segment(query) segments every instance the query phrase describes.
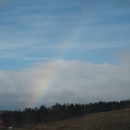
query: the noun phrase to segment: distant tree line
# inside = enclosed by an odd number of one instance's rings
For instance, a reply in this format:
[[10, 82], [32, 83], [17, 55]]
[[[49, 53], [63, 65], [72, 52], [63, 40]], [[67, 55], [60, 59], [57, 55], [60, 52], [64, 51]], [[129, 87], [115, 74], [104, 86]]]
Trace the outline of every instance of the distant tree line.
[[7, 122], [12, 126], [17, 127], [26, 126], [24, 125], [29, 125], [30, 127], [38, 123], [49, 122], [58, 120], [62, 120], [71, 118], [80, 117], [86, 115], [92, 114], [95, 113], [111, 111], [125, 109], [130, 108], [130, 100], [124, 100], [126, 101], [115, 102], [117, 101], [109, 102], [102, 102], [102, 101], [94, 103], [84, 104], [72, 104], [74, 103], [69, 104], [69, 103], [61, 105], [62, 104], [57, 103], [54, 105], [48, 108], [42, 105], [42, 106], [38, 108], [36, 107], [32, 109], [30, 108], [25, 108], [25, 110], [24, 111], [16, 110], [7, 114], [6, 115], [6, 122]]

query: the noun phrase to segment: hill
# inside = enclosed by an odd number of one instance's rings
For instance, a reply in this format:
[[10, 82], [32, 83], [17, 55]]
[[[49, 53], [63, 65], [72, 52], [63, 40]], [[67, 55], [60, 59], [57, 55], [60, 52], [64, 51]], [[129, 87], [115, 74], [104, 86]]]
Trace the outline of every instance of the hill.
[[[40, 124], [35, 125], [32, 129], [35, 130], [130, 130], [130, 109], [123, 109], [125, 110], [112, 111], [108, 112], [104, 112], [100, 113], [92, 114], [86, 116], [75, 118], [63, 120]], [[26, 130], [29, 129], [29, 126], [25, 126], [22, 130]]]

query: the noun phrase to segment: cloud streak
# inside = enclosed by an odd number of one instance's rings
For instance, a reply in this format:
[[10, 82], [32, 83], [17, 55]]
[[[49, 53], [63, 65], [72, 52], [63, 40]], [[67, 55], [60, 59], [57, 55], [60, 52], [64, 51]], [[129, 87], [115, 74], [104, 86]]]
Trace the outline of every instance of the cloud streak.
[[[118, 48], [126, 46], [129, 44], [129, 39], [127, 35], [129, 34], [129, 24], [125, 25], [124, 24], [118, 25], [108, 24], [113, 20], [112, 18], [118, 15], [117, 12], [111, 15], [111, 17], [106, 19], [102, 18], [105, 15], [101, 13], [104, 12], [106, 17], [107, 11], [103, 9], [99, 10], [98, 14], [95, 18], [95, 11], [92, 9], [91, 15], [83, 13], [79, 8], [79, 2], [73, 2], [68, 5], [68, 1], [64, 3], [63, 1], [58, 4], [53, 4], [50, 2], [44, 1], [46, 2], [35, 3], [25, 2], [27, 1], [21, 2], [14, 1], [9, 4], [5, 2], [2, 3], [5, 5], [7, 4], [8, 9], [3, 8], [3, 12], [0, 16], [1, 17], [0, 28], [3, 31], [0, 35], [0, 59], [14, 59], [23, 60], [25, 59], [37, 61], [46, 60], [61, 60], [62, 55], [69, 50], [73, 51], [70, 53], [76, 54], [74, 53], [82, 54], [82, 56], [86, 55], [86, 51], [98, 49], [114, 48]], [[88, 0], [84, 0], [83, 5], [88, 3], [93, 4]], [[115, 12], [115, 9], [110, 10]], [[102, 17], [96, 17], [100, 15]], [[106, 22], [104, 26], [104, 22]], [[76, 60], [80, 60], [79, 58]], [[116, 33], [119, 32], [119, 34]]]

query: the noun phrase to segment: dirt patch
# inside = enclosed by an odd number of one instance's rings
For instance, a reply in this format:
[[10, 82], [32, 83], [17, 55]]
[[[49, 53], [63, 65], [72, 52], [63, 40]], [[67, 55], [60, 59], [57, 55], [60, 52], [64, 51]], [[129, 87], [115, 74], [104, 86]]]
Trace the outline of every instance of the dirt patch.
[[40, 125], [37, 126], [33, 129], [38, 130], [43, 130], [48, 129], [48, 126]]
[[64, 130], [67, 126], [62, 125], [64, 126], [59, 126], [55, 129], [58, 130]]

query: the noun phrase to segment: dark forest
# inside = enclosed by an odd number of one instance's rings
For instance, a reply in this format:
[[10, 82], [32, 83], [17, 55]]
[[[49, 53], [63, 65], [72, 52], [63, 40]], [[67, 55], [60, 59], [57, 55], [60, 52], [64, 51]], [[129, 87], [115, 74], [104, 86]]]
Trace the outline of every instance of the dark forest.
[[24, 111], [17, 110], [13, 111], [6, 112], [6, 113], [7, 114], [3, 115], [3, 119], [6, 125], [9, 125], [15, 127], [21, 127], [27, 125], [31, 126], [30, 127], [38, 123], [49, 122], [55, 121], [58, 120], [62, 120], [72, 118], [79, 117], [95, 113], [105, 112], [124, 109], [130, 108], [130, 100], [125, 100], [118, 102], [117, 101], [107, 102], [102, 102], [102, 101], [94, 103], [84, 104], [66, 104], [60, 105], [62, 104], [57, 103], [54, 105], [48, 108], [43, 105], [38, 108], [36, 107], [32, 109], [30, 108], [25, 108]]

